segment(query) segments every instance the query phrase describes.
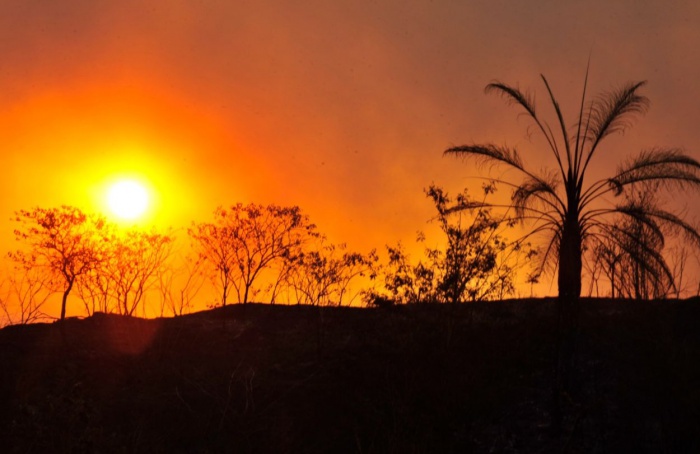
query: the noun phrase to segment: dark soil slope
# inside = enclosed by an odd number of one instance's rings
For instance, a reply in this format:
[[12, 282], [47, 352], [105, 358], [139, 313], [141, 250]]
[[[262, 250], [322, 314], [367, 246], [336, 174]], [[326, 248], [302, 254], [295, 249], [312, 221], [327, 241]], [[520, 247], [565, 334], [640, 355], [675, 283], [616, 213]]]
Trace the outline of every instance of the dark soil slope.
[[62, 323], [10, 327], [0, 330], [0, 439], [2, 452], [163, 452], [375, 453], [524, 452], [700, 452], [700, 303], [692, 301], [654, 303], [585, 301], [576, 343], [575, 370], [566, 396], [561, 431], [553, 431], [550, 417], [557, 337], [552, 301], [534, 300], [458, 306], [417, 306], [382, 309], [325, 308], [254, 305], [234, 306], [172, 319], [145, 320], [104, 314]]

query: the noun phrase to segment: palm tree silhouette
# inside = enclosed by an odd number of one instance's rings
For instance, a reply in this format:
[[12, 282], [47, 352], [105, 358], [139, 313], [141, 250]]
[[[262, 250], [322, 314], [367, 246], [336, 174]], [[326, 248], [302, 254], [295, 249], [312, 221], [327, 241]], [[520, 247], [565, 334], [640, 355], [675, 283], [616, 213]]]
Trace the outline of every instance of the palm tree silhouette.
[[[660, 188], [700, 188], [700, 163], [678, 148], [654, 148], [640, 152], [637, 156], [622, 163], [611, 177], [589, 181], [586, 177], [594, 158], [607, 156], [601, 152], [601, 143], [610, 135], [624, 132], [631, 124], [632, 116], [647, 112], [649, 99], [638, 93], [646, 81], [630, 83], [586, 101], [588, 70], [586, 70], [578, 119], [569, 130], [546, 76], [540, 75], [557, 118], [553, 127], [538, 114], [533, 97], [517, 88], [500, 82], [487, 84], [485, 92], [501, 95], [508, 103], [521, 107], [532, 121], [536, 130], [543, 136], [556, 166], [539, 172], [527, 167], [516, 149], [489, 143], [458, 146], [447, 149], [443, 154], [461, 157], [474, 157], [482, 161], [504, 165], [517, 171], [522, 178], [519, 182], [492, 179], [513, 188], [509, 209], [513, 207], [516, 219], [533, 223], [528, 235], [547, 233], [547, 241], [542, 258], [542, 267], [552, 263], [557, 270], [559, 299], [574, 304], [581, 294], [584, 249], [595, 250], [587, 244], [614, 237], [630, 239], [630, 231], [625, 231], [620, 216], [646, 228], [661, 238], [669, 229], [686, 234], [696, 245], [700, 244], [700, 235], [695, 227], [661, 205], [658, 198], [642, 203], [631, 197], [618, 197], [648, 183], [658, 184]], [[656, 250], [648, 250], [646, 255], [664, 263], [663, 270], [669, 270]], [[643, 248], [645, 242], [637, 237], [636, 244]]]

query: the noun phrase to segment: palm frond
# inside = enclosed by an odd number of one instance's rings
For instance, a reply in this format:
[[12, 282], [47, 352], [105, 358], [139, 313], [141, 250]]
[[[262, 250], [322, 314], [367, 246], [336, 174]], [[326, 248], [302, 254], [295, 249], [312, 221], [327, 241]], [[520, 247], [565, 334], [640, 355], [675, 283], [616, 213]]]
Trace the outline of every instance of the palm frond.
[[696, 247], [700, 247], [700, 233], [698, 227], [691, 224], [685, 221], [679, 216], [671, 212], [653, 207], [647, 207], [646, 209], [649, 217], [662, 222], [665, 227], [682, 234], [689, 241], [693, 243]]
[[587, 133], [586, 138], [592, 142], [584, 164], [579, 176], [578, 186], [580, 187], [587, 168], [601, 141], [607, 136], [614, 133], [623, 132], [631, 125], [631, 116], [635, 114], [642, 114], [647, 111], [649, 104], [648, 98], [635, 92], [645, 85], [645, 81], [628, 84], [615, 91], [603, 93], [594, 100], [589, 107], [587, 122]]
[[518, 105], [525, 109], [530, 116], [534, 118], [537, 118], [534, 99], [528, 92], [522, 92], [519, 88], [510, 86], [499, 81], [494, 81], [486, 86], [484, 91], [488, 94], [493, 92], [505, 98], [508, 103], [512, 105]]
[[[646, 207], [635, 203], [630, 203], [617, 206], [611, 211], [623, 215], [631, 219], [633, 225], [642, 226], [648, 228], [643, 232], [637, 232], [637, 236], [643, 236], [644, 239], [651, 243], [657, 244], [663, 248], [665, 241], [665, 236], [661, 227], [657, 221], [657, 217], [652, 214], [650, 207]], [[626, 234], [630, 234], [631, 228], [622, 229], [615, 223], [610, 224], [618, 231], [624, 230]], [[641, 237], [636, 240], [641, 242]]]
[[630, 116], [634, 114], [642, 114], [647, 111], [649, 104], [648, 98], [635, 92], [645, 85], [646, 81], [630, 83], [614, 91], [603, 93], [591, 103], [589, 113], [591, 123], [589, 131], [589, 137], [593, 142], [593, 148], [607, 135], [622, 132], [631, 125]]
[[582, 94], [578, 120], [576, 124], [576, 127], [574, 151], [575, 160], [574, 167], [574, 172], [578, 177], [577, 185], [579, 190], [582, 182], [579, 173], [582, 162], [583, 152], [590, 123], [590, 118], [587, 118], [585, 127], [582, 134], [582, 132], [585, 104], [588, 81], [590, 65], [590, 56], [589, 59], [585, 75]]
[[563, 178], [567, 178], [571, 173], [573, 164], [568, 135], [566, 129], [566, 127], [561, 109], [545, 76], [541, 75], [543, 81], [550, 97], [550, 100], [555, 110], [557, 117], [558, 122], [561, 129], [562, 137], [563, 139], [567, 157], [568, 170], [567, 175]]
[[547, 242], [544, 253], [541, 257], [538, 269], [542, 272], [548, 271], [547, 270], [548, 265], [553, 267], [549, 270], [553, 275], [558, 266], [558, 261], [556, 258], [559, 252], [560, 244], [560, 231], [553, 231]]
[[524, 172], [528, 173], [525, 168], [521, 158], [517, 150], [502, 146], [491, 144], [486, 144], [482, 145], [466, 145], [448, 148], [444, 153], [446, 155], [455, 155], [461, 157], [474, 157], [479, 160], [485, 162], [493, 161], [491, 162], [503, 163]]
[[618, 196], [626, 186], [641, 182], [656, 181], [665, 184], [675, 184], [682, 187], [686, 185], [695, 186], [700, 190], [700, 162], [689, 156], [679, 149], [675, 148], [663, 149], [656, 148], [644, 151], [618, 168], [615, 176], [607, 180], [611, 188]]
[[563, 177], [566, 177], [562, 163], [561, 156], [555, 137], [549, 125], [545, 122], [541, 121], [537, 115], [534, 98], [529, 93], [521, 91], [519, 88], [510, 86], [498, 81], [488, 84], [485, 88], [486, 94], [495, 93], [506, 99], [508, 104], [521, 106], [531, 118], [546, 140], [550, 149], [554, 155]]
[[564, 204], [557, 195], [557, 188], [559, 181], [556, 176], [551, 173], [538, 178], [529, 178], [519, 185], [515, 186], [511, 199], [517, 217], [523, 217], [532, 204], [538, 202], [544, 205], [546, 210], [554, 210], [561, 215], [566, 208]]
[[646, 205], [635, 203], [624, 204], [617, 206], [610, 211], [622, 214], [650, 228], [655, 236], [664, 236], [664, 230], [676, 234], [680, 233], [689, 241], [693, 243], [696, 247], [700, 247], [700, 229], [696, 226], [684, 220], [678, 214], [659, 208], [656, 203]]
[[[523, 208], [528, 214], [521, 216], [516, 215], [503, 217], [503, 221], [511, 224], [519, 221], [548, 219], [552, 221], [560, 219], [565, 208], [564, 202], [560, 199], [556, 193], [556, 189], [559, 184], [559, 180], [556, 176], [555, 172], [551, 170], [550, 174], [553, 181], [549, 183], [554, 190], [550, 197], [546, 197], [544, 192], [540, 193], [537, 192], [532, 195], [539, 199], [542, 205], [541, 207], [537, 207], [532, 204], [524, 205]], [[500, 178], [484, 177], [475, 176], [470, 178], [487, 180], [491, 183], [508, 187], [514, 192], [518, 190], [521, 185]], [[499, 208], [508, 211], [515, 208], [511, 197], [511, 203], [505, 204], [499, 204], [489, 203], [487, 208]], [[536, 181], [542, 180], [547, 181], [549, 179], [543, 176], [531, 180]]]

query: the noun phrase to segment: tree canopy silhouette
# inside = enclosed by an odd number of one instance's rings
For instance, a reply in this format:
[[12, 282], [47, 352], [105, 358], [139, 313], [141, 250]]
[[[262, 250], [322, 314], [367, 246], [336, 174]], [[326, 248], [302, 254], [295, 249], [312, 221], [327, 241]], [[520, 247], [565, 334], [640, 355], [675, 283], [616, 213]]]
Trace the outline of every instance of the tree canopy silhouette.
[[239, 203], [228, 208], [218, 207], [214, 212], [214, 221], [206, 223], [194, 223], [188, 231], [194, 246], [203, 260], [210, 264], [221, 286], [222, 298], [222, 305], [226, 305], [231, 288], [235, 289], [239, 302], [247, 303], [253, 289], [253, 284], [263, 271], [271, 267], [275, 262], [287, 260], [300, 253], [300, 248], [307, 239], [315, 235], [315, 226], [298, 206], [284, 207], [272, 204], [266, 206], [252, 203], [245, 205]]
[[104, 217], [86, 214], [76, 207], [62, 206], [58, 208], [25, 210], [16, 211], [15, 221], [22, 225], [14, 231], [17, 240], [27, 245], [29, 249], [21, 249], [10, 254], [11, 258], [26, 268], [45, 269], [48, 279], [56, 279], [62, 282], [61, 320], [65, 319], [67, 300], [78, 279], [98, 266], [104, 256], [107, 243], [104, 235], [106, 222]]
[[[587, 100], [588, 72], [586, 72], [578, 117], [571, 126], [566, 123], [560, 106], [546, 77], [540, 75], [557, 121], [551, 124], [539, 113], [534, 97], [514, 86], [497, 81], [487, 85], [485, 91], [502, 96], [509, 103], [521, 108], [542, 136], [551, 155], [553, 167], [538, 171], [525, 164], [517, 149], [490, 143], [457, 146], [447, 149], [444, 154], [502, 165], [515, 170], [521, 176], [520, 180], [493, 179], [498, 182], [510, 186], [513, 190], [509, 208], [514, 209], [515, 218], [533, 225], [529, 235], [547, 233], [547, 241], [542, 256], [542, 267], [551, 262], [558, 271], [558, 291], [561, 300], [579, 299], [581, 292], [583, 254], [588, 242], [597, 242], [607, 238], [629, 238], [630, 231], [620, 224], [620, 216], [644, 227], [662, 239], [668, 231], [682, 232], [696, 245], [700, 244], [698, 230], [679, 215], [666, 209], [657, 198], [641, 203], [633, 197], [622, 197], [644, 184], [655, 183], [661, 188], [700, 188], [700, 163], [680, 149], [657, 147], [642, 151], [637, 156], [622, 162], [611, 176], [598, 179], [588, 175], [594, 159], [610, 159], [610, 152], [601, 146], [606, 137], [626, 131], [634, 116], [648, 111], [649, 99], [639, 93], [647, 82], [631, 82]], [[651, 249], [647, 251], [657, 262], [663, 259]], [[638, 240], [636, 245], [643, 246], [644, 242]]]
[[113, 231], [109, 237], [109, 247], [106, 255], [100, 266], [95, 268], [87, 277], [91, 278], [78, 283], [89, 287], [97, 285], [90, 293], [99, 293], [100, 287], [99, 283], [105, 284], [106, 294], [102, 296], [105, 300], [110, 299], [114, 302], [111, 307], [107, 306], [105, 311], [115, 311], [121, 314], [132, 316], [145, 298], [147, 291], [157, 283], [159, 270], [163, 268], [171, 252], [173, 238], [167, 234], [161, 234], [154, 230], [146, 231], [132, 229], [124, 231]]

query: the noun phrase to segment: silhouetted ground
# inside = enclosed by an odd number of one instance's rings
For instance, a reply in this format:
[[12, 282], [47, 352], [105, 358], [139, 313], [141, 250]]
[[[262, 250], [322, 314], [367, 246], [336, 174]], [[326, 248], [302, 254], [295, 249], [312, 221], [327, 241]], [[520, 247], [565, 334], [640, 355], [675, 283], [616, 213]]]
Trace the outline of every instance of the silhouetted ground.
[[417, 306], [380, 309], [320, 308], [296, 306], [238, 305], [171, 319], [145, 320], [106, 314], [62, 323], [10, 327], [0, 330], [0, 449], [4, 452], [200, 452], [326, 453], [573, 452], [700, 452], [700, 302], [633, 302], [585, 301], [577, 343], [576, 370], [564, 416], [562, 433], [552, 433], [550, 415], [556, 339], [553, 301], [531, 300], [457, 306]]

